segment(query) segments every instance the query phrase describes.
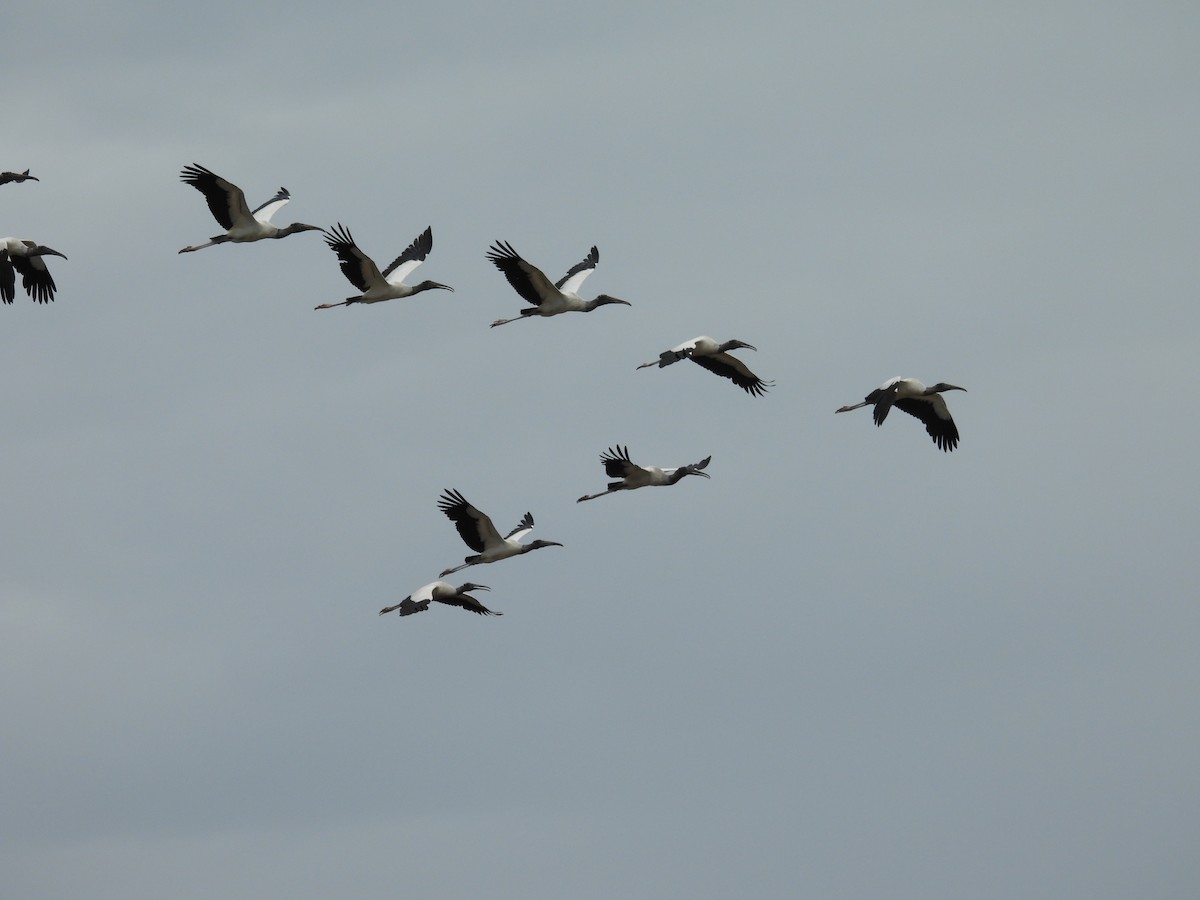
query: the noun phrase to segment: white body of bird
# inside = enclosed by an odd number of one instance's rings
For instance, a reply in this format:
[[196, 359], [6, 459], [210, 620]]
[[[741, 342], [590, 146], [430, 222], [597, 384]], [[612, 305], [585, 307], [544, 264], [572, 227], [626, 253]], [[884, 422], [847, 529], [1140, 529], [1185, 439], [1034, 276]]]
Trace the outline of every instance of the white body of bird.
[[15, 275], [19, 272], [22, 277], [22, 285], [30, 298], [43, 305], [54, 300], [56, 284], [44, 261], [44, 256], [56, 256], [67, 259], [63, 253], [33, 241], [11, 237], [0, 238], [0, 299], [7, 304], [13, 303], [15, 298]]
[[382, 273], [373, 260], [358, 247], [348, 229], [339, 223], [333, 229], [325, 232], [325, 241], [339, 258], [341, 270], [348, 280], [363, 293], [337, 303], [320, 304], [316, 309], [323, 309], [362, 303], [367, 304], [408, 297], [421, 292], [434, 289], [455, 290], [447, 285], [428, 280], [410, 286], [403, 281], [426, 259], [432, 248], [432, 232], [428, 226]]
[[181, 180], [197, 189], [204, 195], [210, 210], [219, 225], [227, 230], [224, 234], [215, 236], [205, 243], [184, 247], [178, 253], [191, 252], [218, 244], [229, 242], [238, 243], [254, 242], [266, 239], [279, 239], [301, 231], [323, 230], [316, 226], [296, 222], [282, 228], [272, 225], [270, 219], [290, 200], [290, 193], [283, 187], [269, 200], [252, 211], [248, 206], [243, 192], [239, 187], [201, 166], [194, 164], [184, 168], [181, 173]]
[[598, 249], [594, 246], [583, 260], [571, 268], [565, 276], [556, 283], [552, 283], [542, 271], [525, 260], [506, 242], [497, 241], [489, 250], [487, 257], [504, 275], [516, 292], [532, 306], [521, 310], [519, 316], [493, 321], [491, 328], [534, 315], [546, 317], [574, 311], [589, 312], [603, 305], [617, 304], [631, 305], [626, 301], [603, 293], [591, 300], [584, 300], [577, 292], [598, 263]]
[[742, 348], [756, 350], [753, 345], [734, 339], [719, 343], [709, 336], [699, 336], [660, 354], [657, 360], [641, 364], [637, 368], [657, 367], [662, 368], [684, 359], [689, 359], [698, 365], [720, 376], [728, 379], [752, 396], [762, 396], [774, 382], [767, 382], [755, 375], [743, 361], [731, 355], [730, 350]]
[[610, 483], [605, 491], [580, 497], [577, 502], [589, 500], [622, 490], [631, 490], [649, 486], [665, 486], [672, 485], [688, 475], [698, 475], [707, 478], [711, 477], [703, 470], [711, 462], [711, 455], [697, 463], [673, 468], [662, 468], [655, 466], [640, 466], [631, 461], [627, 447], [615, 446], [602, 453], [600, 458], [607, 475], [618, 480]]
[[952, 390], [966, 391], [961, 387], [941, 382], [928, 387], [916, 379], [897, 376], [890, 379], [873, 391], [860, 403], [844, 406], [834, 411], [839, 413], [873, 405], [873, 421], [878, 426], [882, 425], [893, 405], [925, 423], [927, 433], [944, 453], [954, 450], [959, 442], [959, 433], [941, 393]]
[[380, 609], [379, 616], [398, 610], [401, 617], [425, 611], [429, 608], [430, 601], [458, 607], [477, 614], [487, 616], [503, 614], [489, 609], [477, 599], [469, 595], [470, 591], [477, 590], [490, 591], [488, 586], [469, 582], [458, 586], [439, 580], [422, 586], [414, 591], [398, 604]]
[[445, 570], [440, 573], [441, 578], [472, 565], [492, 563], [548, 546], [563, 546], [558, 542], [542, 540], [533, 541], [522, 545], [521, 540], [531, 532], [535, 523], [530, 512], [526, 513], [516, 528], [503, 538], [496, 529], [491, 519], [468, 502], [460, 492], [447, 489], [439, 499], [438, 506], [455, 525], [460, 535], [469, 548], [476, 551], [476, 555], [466, 557], [463, 564]]

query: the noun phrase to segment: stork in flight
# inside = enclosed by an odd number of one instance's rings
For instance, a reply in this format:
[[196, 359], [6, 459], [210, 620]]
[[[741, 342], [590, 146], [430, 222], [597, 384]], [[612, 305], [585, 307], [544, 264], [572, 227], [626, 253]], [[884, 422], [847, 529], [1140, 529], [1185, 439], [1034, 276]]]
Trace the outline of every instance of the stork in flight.
[[519, 542], [532, 531], [535, 522], [528, 511], [515, 529], [502, 538], [489, 517], [470, 504], [458, 491], [447, 489], [439, 499], [438, 506], [455, 525], [460, 535], [469, 548], [476, 551], [476, 555], [466, 557], [462, 565], [446, 569], [440, 573], [440, 578], [469, 566], [494, 562], [548, 546], [564, 546], [558, 542], [538, 540], [525, 544]]
[[392, 299], [408, 297], [423, 291], [435, 289], [454, 290], [451, 286], [428, 280], [410, 286], [402, 282], [427, 258], [432, 246], [431, 228], [427, 227], [382, 273], [372, 259], [362, 252], [347, 229], [339, 223], [331, 230], [325, 231], [325, 241], [338, 257], [343, 275], [363, 293], [338, 303], [325, 303], [314, 308], [323, 309], [360, 303], [369, 304]]
[[15, 275], [18, 271], [22, 276], [22, 283], [25, 290], [32, 299], [43, 304], [53, 301], [56, 289], [54, 280], [42, 257], [49, 256], [67, 257], [61, 252], [29, 240], [7, 237], [0, 240], [0, 299], [7, 304], [13, 304], [15, 297]]
[[290, 193], [283, 187], [269, 200], [252, 211], [248, 207], [243, 191], [237, 186], [198, 164], [183, 167], [180, 177], [182, 181], [194, 187], [203, 194], [214, 217], [220, 226], [226, 229], [225, 234], [215, 236], [205, 243], [184, 247], [178, 253], [191, 252], [225, 242], [240, 243], [282, 238], [295, 233], [322, 229], [317, 226], [300, 223], [293, 223], [283, 228], [272, 225], [270, 219], [290, 200]]
[[742, 348], [756, 350], [754, 346], [739, 340], [732, 339], [719, 344], [711, 337], [699, 336], [660, 354], [659, 359], [639, 365], [638, 369], [654, 366], [662, 368], [684, 359], [690, 359], [701, 367], [730, 380], [749, 394], [755, 396], [762, 396], [773, 382], [767, 382], [752, 373], [744, 362], [730, 354], [730, 350]]
[[709, 478], [708, 474], [702, 470], [706, 468], [711, 460], [709, 456], [697, 463], [676, 468], [665, 469], [654, 466], [639, 466], [631, 461], [627, 448], [616, 445], [602, 454], [600, 458], [608, 476], [619, 480], [609, 483], [606, 491], [581, 497], [576, 502], [581, 502], [593, 499], [622, 490], [631, 490], [643, 487], [673, 485], [687, 475], [697, 475]]
[[431, 601], [459, 607], [483, 616], [504, 615], [501, 612], [490, 610], [468, 592], [476, 590], [490, 591], [488, 586], [468, 582], [456, 587], [444, 581], [439, 580], [425, 585], [414, 591], [398, 604], [380, 610], [379, 615], [383, 615], [399, 609], [399, 616], [406, 616], [427, 610]]
[[0, 185], [11, 183], [21, 183], [28, 180], [41, 181], [35, 176], [31, 176], [29, 168], [20, 173], [8, 171], [0, 172]]
[[938, 448], [946, 452], [954, 450], [959, 442], [959, 434], [945, 401], [941, 394], [946, 391], [967, 389], [942, 382], [928, 387], [916, 379], [897, 376], [890, 379], [866, 396], [864, 402], [839, 408], [834, 412], [841, 413], [873, 404], [873, 418], [876, 425], [880, 426], [886, 418], [890, 409], [894, 406], [922, 421], [928, 433]]
[[591, 300], [585, 300], [577, 293], [584, 281], [594, 270], [598, 262], [598, 250], [595, 245], [583, 260], [571, 268], [564, 277], [553, 284], [542, 271], [525, 260], [507, 242], [497, 241], [489, 250], [487, 257], [504, 275], [516, 292], [532, 306], [520, 310], [519, 316], [494, 321], [491, 327], [537, 315], [547, 317], [573, 311], [588, 312], [602, 305], [615, 304], [632, 305], [626, 301], [602, 293]]

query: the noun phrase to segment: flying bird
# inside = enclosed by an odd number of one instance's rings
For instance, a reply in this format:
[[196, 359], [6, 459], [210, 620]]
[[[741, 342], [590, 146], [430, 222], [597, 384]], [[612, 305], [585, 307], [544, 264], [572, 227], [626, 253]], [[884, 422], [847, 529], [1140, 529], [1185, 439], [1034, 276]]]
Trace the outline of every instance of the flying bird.
[[476, 551], [476, 555], [466, 557], [462, 565], [447, 569], [440, 573], [440, 578], [469, 566], [494, 562], [544, 547], [564, 545], [555, 541], [535, 540], [525, 545], [519, 542], [532, 531], [535, 522], [528, 511], [515, 529], [502, 538], [490, 518], [472, 505], [458, 491], [447, 489], [439, 499], [438, 506], [455, 525], [460, 535], [469, 548]]
[[661, 353], [659, 359], [639, 365], [638, 369], [656, 366], [662, 368], [684, 359], [690, 359], [699, 366], [730, 380], [749, 394], [755, 396], [762, 396], [773, 382], [767, 382], [752, 373], [744, 362], [730, 354], [730, 350], [742, 348], [756, 350], [754, 346], [739, 340], [729, 340], [719, 344], [711, 337], [699, 336]]
[[487, 616], [504, 614], [489, 609], [467, 592], [476, 590], [489, 591], [487, 586], [468, 582], [456, 587], [444, 581], [439, 580], [425, 585], [414, 591], [398, 604], [380, 610], [379, 615], [384, 615], [398, 609], [401, 617], [427, 610], [431, 601], [459, 607], [477, 614]]
[[225, 234], [215, 236], [205, 243], [184, 247], [178, 253], [191, 252], [225, 242], [240, 243], [282, 238], [302, 231], [323, 230], [316, 226], [295, 222], [281, 229], [271, 224], [270, 219], [290, 200], [290, 193], [283, 187], [269, 200], [252, 211], [248, 207], [243, 191], [237, 186], [198, 164], [183, 167], [180, 177], [182, 181], [194, 187], [203, 194], [214, 217], [220, 226], [226, 229]]
[[709, 478], [708, 474], [703, 471], [711, 461], [711, 455], [697, 463], [676, 468], [665, 469], [654, 466], [639, 466], [631, 461], [627, 448], [616, 445], [600, 455], [600, 459], [609, 478], [620, 479], [609, 483], [606, 491], [581, 497], [576, 502], [589, 500], [622, 490], [631, 490], [643, 487], [673, 485], [687, 475], [697, 475]]
[[323, 309], [360, 303], [368, 304], [398, 298], [408, 297], [423, 291], [435, 289], [455, 290], [447, 285], [428, 280], [410, 286], [402, 282], [427, 258], [432, 246], [432, 232], [428, 227], [381, 273], [374, 261], [359, 248], [348, 230], [338, 222], [333, 230], [325, 231], [325, 241], [339, 258], [341, 270], [349, 281], [363, 293], [338, 303], [325, 303], [314, 308]]
[[15, 298], [15, 275], [18, 271], [22, 276], [22, 283], [25, 290], [32, 299], [43, 304], [53, 301], [56, 289], [54, 280], [42, 257], [49, 256], [67, 257], [61, 252], [29, 240], [7, 237], [0, 240], [0, 299], [7, 304], [13, 303]]
[[615, 304], [632, 305], [626, 301], [602, 293], [591, 300], [584, 300], [577, 292], [598, 263], [598, 250], [595, 245], [583, 260], [574, 266], [556, 283], [551, 283], [542, 271], [525, 260], [507, 242], [497, 241], [489, 250], [487, 257], [505, 276], [516, 292], [532, 306], [521, 310], [519, 316], [493, 321], [492, 327], [536, 315], [546, 317], [573, 311], [588, 312], [602, 305]]
[[23, 173], [19, 173], [8, 171], [0, 172], [0, 185], [11, 183], [21, 183], [28, 180], [41, 181], [35, 176], [30, 175], [30, 170], [26, 169]]
[[938, 448], [946, 452], [954, 450], [959, 442], [959, 434], [945, 401], [941, 394], [946, 391], [967, 389], [942, 382], [929, 387], [915, 379], [896, 376], [889, 380], [866, 396], [864, 402], [839, 408], [834, 412], [841, 413], [870, 405], [874, 405], [873, 418], [876, 425], [880, 426], [886, 418], [890, 409], [894, 406], [922, 421], [926, 425], [926, 430]]

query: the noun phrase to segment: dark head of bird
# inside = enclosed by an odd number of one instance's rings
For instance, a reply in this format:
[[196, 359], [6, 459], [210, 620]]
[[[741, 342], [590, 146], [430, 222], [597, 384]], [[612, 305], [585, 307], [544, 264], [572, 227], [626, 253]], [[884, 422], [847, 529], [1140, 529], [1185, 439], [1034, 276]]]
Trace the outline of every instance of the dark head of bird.
[[455, 289], [447, 285], [430, 280], [425, 280], [413, 286], [412, 293], [417, 293], [428, 290], [441, 289], [453, 292]]
[[748, 349], [756, 351], [756, 347], [740, 340], [732, 339], [722, 343], [718, 348], [719, 352], [727, 352], [736, 349]]
[[307, 231], [323, 231], [322, 227], [302, 223], [294, 222], [279, 230], [279, 233], [274, 237], [282, 238], [292, 234]]
[[966, 391], [965, 388], [942, 382], [941, 382], [927, 388], [925, 392], [927, 394], [931, 394], [940, 393], [953, 390]]
[[456, 589], [459, 594], [465, 594], [471, 591], [479, 590], [484, 591], [490, 591], [490, 587], [480, 584], [468, 582], [457, 587]]
[[547, 540], [537, 539], [526, 545], [527, 549], [530, 550], [553, 546], [563, 547], [562, 543]]
[[51, 255], [66, 259], [68, 258], [63, 253], [43, 245], [37, 245], [28, 252], [27, 256], [40, 256]]
[[679, 480], [688, 475], [698, 475], [707, 478], [712, 477], [702, 470], [711, 462], [711, 455], [695, 464], [686, 465], [676, 470], [672, 477], [671, 483], [677, 483]]
[[600, 294], [592, 300], [587, 303], [588, 312], [603, 305], [616, 304], [631, 306], [630, 302], [605, 294]]

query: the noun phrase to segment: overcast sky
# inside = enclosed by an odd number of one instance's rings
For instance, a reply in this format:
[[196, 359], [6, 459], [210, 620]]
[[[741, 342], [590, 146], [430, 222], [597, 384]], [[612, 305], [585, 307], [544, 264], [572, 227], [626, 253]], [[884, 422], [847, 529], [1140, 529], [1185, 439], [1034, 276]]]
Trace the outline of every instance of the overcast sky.
[[[819, 3], [234, 4], [43, 3], [6, 29], [0, 169], [30, 169], [43, 180], [0, 187], [0, 232], [49, 244], [58, 300], [1, 307], [4, 505], [0, 520], [0, 881], [11, 898], [689, 898], [1108, 898], [1192, 896], [1200, 880], [1196, 420], [1190, 413], [1198, 355], [1197, 176], [1200, 9], [1191, 3]], [[318, 234], [176, 254], [222, 230], [178, 171], [196, 162], [240, 185], [255, 206], [284, 184], [294, 195], [275, 222], [344, 223], [382, 265], [431, 225], [434, 250], [417, 274], [456, 288], [376, 305], [313, 311], [354, 293]], [[530, 509], [540, 537], [566, 545], [450, 576], [489, 584], [492, 619], [441, 606], [408, 619], [375, 615], [469, 553], [435, 502], [451, 486], [509, 529]], [[601, 262], [582, 293], [611, 293], [633, 304], [488, 329], [524, 305], [484, 255], [500, 238], [556, 279], [596, 244]], [[963, 438], [957, 452], [940, 453], [917, 421], [897, 411], [877, 430], [867, 410], [833, 415], [894, 374], [967, 387], [947, 397]], [[691, 364], [635, 371], [661, 351], [701, 333], [756, 345], [738, 354], [775, 386], [759, 400]], [[640, 462], [673, 467], [712, 455], [711, 477], [575, 504], [607, 483], [598, 454], [618, 441]]]

